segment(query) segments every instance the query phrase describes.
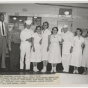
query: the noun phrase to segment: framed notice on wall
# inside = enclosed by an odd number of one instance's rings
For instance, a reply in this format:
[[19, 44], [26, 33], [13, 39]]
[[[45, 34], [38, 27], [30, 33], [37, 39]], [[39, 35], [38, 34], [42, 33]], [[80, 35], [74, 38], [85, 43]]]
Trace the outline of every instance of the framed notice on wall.
[[60, 8], [59, 11], [59, 17], [71, 17], [72, 15], [72, 9], [62, 8]]
[[33, 25], [41, 25], [41, 17], [33, 17]]

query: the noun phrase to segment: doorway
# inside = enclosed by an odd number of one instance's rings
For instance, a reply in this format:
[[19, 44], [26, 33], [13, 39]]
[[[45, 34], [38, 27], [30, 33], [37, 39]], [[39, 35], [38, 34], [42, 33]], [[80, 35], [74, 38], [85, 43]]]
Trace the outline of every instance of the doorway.
[[59, 28], [58, 34], [61, 34], [61, 29], [65, 26], [63, 25], [68, 25], [68, 30], [71, 31], [72, 31], [72, 21], [58, 21], [57, 26], [58, 24], [58, 30]]

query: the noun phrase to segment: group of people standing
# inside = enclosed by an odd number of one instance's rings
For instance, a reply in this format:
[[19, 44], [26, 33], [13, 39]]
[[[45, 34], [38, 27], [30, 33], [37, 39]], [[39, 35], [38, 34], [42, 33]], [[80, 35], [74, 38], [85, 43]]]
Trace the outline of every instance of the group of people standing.
[[[47, 70], [47, 63], [51, 63], [52, 68], [51, 71], [52, 72], [56, 72], [56, 67], [58, 63], [62, 63], [64, 70], [63, 68], [63, 72], [69, 72], [69, 65], [74, 66], [74, 70], [73, 73], [78, 73], [78, 67], [82, 67], [81, 66], [85, 67], [85, 71], [84, 73], [85, 75], [88, 71], [88, 53], [87, 55], [88, 49], [88, 33], [84, 39], [82, 36], [82, 30], [79, 28], [77, 28], [76, 32], [76, 36], [74, 36], [74, 34], [68, 30], [68, 25], [64, 25], [63, 30], [64, 31], [60, 34], [58, 34], [58, 30], [59, 31], [57, 27], [53, 27], [51, 33], [48, 28], [49, 28], [49, 23], [47, 22], [43, 22], [43, 26], [36, 26], [35, 30], [34, 31], [31, 29], [32, 21], [30, 20], [26, 20], [25, 23], [24, 28], [25, 26], [24, 30], [21, 31], [19, 28], [19, 24], [17, 23], [15, 23], [14, 29], [9, 33], [8, 38], [8, 45], [10, 53], [10, 69], [16, 71], [18, 70], [18, 66], [20, 62], [20, 71], [23, 71], [24, 65], [24, 57], [25, 59], [25, 66], [27, 71], [31, 70], [30, 69], [30, 62], [33, 62], [33, 71], [35, 72], [39, 71], [37, 67], [37, 63], [43, 61], [43, 70], [42, 68], [41, 72], [46, 72]], [[60, 44], [62, 44], [62, 54], [61, 56], [61, 51]]]

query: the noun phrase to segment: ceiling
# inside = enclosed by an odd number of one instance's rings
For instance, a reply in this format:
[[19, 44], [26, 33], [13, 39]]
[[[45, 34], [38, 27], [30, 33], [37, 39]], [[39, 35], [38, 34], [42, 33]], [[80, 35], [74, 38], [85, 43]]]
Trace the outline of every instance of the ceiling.
[[57, 6], [62, 6], [69, 7], [82, 8], [88, 8], [88, 3], [60, 3], [56, 2], [58, 3], [35, 3], [37, 4], [44, 5]]
[[17, 5], [15, 4], [24, 5], [26, 4], [27, 5], [33, 4], [32, 5], [34, 4], [43, 5], [56, 6], [69, 7], [80, 8], [84, 8], [88, 9], [88, 2], [86, 3], [82, 3], [72, 2], [74, 3], [70, 2], [72, 3], [68, 2], [69, 3], [65, 2], [67, 3], [56, 2], [52, 1], [54, 2], [37, 2], [39, 3], [35, 2], [31, 2], [27, 3], [28, 2], [22, 3], [0, 3], [0, 5], [6, 5], [4, 4], [12, 5], [10, 4]]

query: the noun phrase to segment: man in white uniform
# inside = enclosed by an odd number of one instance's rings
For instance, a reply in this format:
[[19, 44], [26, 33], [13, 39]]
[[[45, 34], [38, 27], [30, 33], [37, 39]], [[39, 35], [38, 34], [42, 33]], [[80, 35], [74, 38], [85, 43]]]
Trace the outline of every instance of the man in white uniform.
[[30, 28], [32, 23], [32, 21], [31, 20], [27, 20], [26, 22], [25, 20], [25, 29], [21, 32], [20, 37], [21, 41], [20, 50], [21, 50], [20, 55], [20, 70], [23, 71], [24, 65], [24, 56], [25, 58], [26, 70], [29, 71], [30, 69], [30, 56], [31, 42], [33, 40], [31, 40], [33, 32]]
[[70, 63], [71, 55], [73, 49], [74, 37], [73, 33], [69, 31], [68, 30], [68, 25], [64, 25], [64, 33], [62, 35], [63, 44], [62, 51], [62, 63], [64, 70], [62, 71], [67, 72], [69, 72], [69, 67]]

